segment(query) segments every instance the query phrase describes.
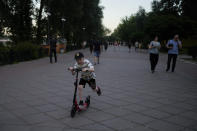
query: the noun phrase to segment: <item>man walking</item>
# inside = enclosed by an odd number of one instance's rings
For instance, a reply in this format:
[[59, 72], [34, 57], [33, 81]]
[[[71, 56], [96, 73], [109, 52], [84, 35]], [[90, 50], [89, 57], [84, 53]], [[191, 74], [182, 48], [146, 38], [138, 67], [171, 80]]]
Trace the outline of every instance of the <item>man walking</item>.
[[53, 63], [52, 58], [54, 53], [55, 61], [56, 64], [57, 60], [56, 49], [56, 45], [57, 41], [54, 37], [50, 39], [50, 63]]
[[167, 67], [166, 72], [168, 72], [170, 70], [171, 60], [173, 60], [172, 66], [172, 70], [170, 71], [174, 72], [176, 64], [177, 57], [179, 52], [179, 49], [183, 48], [182, 47], [181, 41], [179, 39], [179, 35], [175, 35], [174, 38], [174, 39], [168, 41], [167, 45], [166, 46], [168, 49], [168, 56]]
[[98, 40], [94, 42], [94, 48], [93, 46], [94, 52], [94, 57], [95, 55], [94, 61], [94, 65], [99, 64], [100, 60], [100, 55], [101, 49], [100, 45], [101, 47], [100, 40], [99, 42]]

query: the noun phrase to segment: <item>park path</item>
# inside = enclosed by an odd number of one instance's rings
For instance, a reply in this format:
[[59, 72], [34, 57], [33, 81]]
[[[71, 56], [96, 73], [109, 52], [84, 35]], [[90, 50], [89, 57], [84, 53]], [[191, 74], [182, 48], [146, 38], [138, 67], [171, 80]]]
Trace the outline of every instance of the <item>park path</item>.
[[[85, 112], [77, 114], [75, 118], [70, 118], [70, 110], [72, 102], [74, 87], [73, 88], [74, 77], [65, 68], [74, 64], [74, 58], [75, 51], [64, 54], [58, 55], [58, 63], [53, 64], [49, 64], [49, 58], [44, 58], [37, 60], [11, 65], [1, 66], [0, 69], [0, 131], [71, 131], [85, 130], [90, 131], [112, 131], [116, 130], [135, 131], [197, 131], [197, 65], [185, 63], [178, 60], [176, 71], [175, 73], [166, 73], [165, 71], [167, 56], [161, 53], [158, 66], [154, 74], [150, 74], [150, 68], [149, 59], [147, 51], [139, 51], [135, 52], [133, 48], [130, 54], [125, 46], [118, 48], [110, 47], [107, 52], [103, 52], [101, 56], [101, 63], [95, 66], [97, 77], [97, 84], [102, 88], [103, 94], [99, 97], [87, 86], [84, 91], [84, 95], [91, 94], [91, 104], [89, 109]], [[93, 58], [88, 49], [80, 50], [93, 62]]]

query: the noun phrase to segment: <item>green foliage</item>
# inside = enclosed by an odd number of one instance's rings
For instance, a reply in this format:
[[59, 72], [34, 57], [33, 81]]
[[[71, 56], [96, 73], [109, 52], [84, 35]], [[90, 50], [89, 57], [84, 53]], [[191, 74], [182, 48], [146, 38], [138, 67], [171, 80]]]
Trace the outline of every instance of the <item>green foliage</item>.
[[193, 46], [195, 47], [189, 47], [188, 49], [188, 53], [191, 57], [192, 56], [193, 59], [196, 59], [197, 55], [197, 46]]
[[15, 54], [18, 61], [25, 61], [29, 60], [36, 59], [39, 57], [39, 46], [34, 45], [28, 42], [25, 42], [17, 44], [17, 46], [15, 46], [14, 51], [16, 54]]
[[[148, 43], [153, 40], [155, 36], [159, 36], [159, 41], [167, 41], [170, 39], [172, 39], [175, 34], [179, 34], [181, 39], [197, 39], [197, 26], [196, 13], [194, 13], [195, 8], [197, 0], [163, 0], [157, 1], [159, 0], [153, 0], [152, 5], [152, 11], [148, 13], [146, 13], [144, 9], [140, 7], [137, 13], [128, 17], [124, 18], [115, 30], [113, 34], [112, 33], [111, 38], [118, 40], [135, 43], [133, 42], [137, 41], [141, 41], [144, 45], [142, 46], [146, 47], [147, 43]], [[192, 7], [194, 8], [190, 8], [190, 6]]]
[[182, 41], [183, 45], [183, 50], [184, 48], [183, 53], [187, 53], [189, 55], [193, 57], [194, 60], [197, 56], [197, 40], [187, 39]]
[[[16, 44], [22, 41], [30, 41], [34, 40], [36, 44], [41, 44], [43, 39], [47, 35], [52, 35], [54, 34], [67, 39], [68, 41], [80, 43], [84, 40], [88, 40], [94, 38], [98, 38], [103, 37], [105, 29], [102, 24], [103, 12], [103, 7], [100, 6], [100, 0], [0, 0], [0, 32], [5, 27], [9, 27], [12, 39]], [[47, 16], [47, 13], [49, 13], [52, 15]], [[66, 21], [62, 21], [63, 17]], [[85, 28], [85, 30], [82, 29]]]
[[42, 57], [47, 56], [48, 53], [46, 49], [44, 49], [41, 47], [37, 45], [35, 45], [29, 42], [22, 42], [24, 43], [20, 43], [16, 45], [8, 46], [2, 46], [1, 44], [0, 49], [0, 65], [6, 64], [10, 64], [18, 62], [32, 60], [37, 59]]
[[9, 48], [6, 47], [2, 45], [0, 45], [0, 65], [5, 64], [3, 63], [8, 63], [9, 61]]

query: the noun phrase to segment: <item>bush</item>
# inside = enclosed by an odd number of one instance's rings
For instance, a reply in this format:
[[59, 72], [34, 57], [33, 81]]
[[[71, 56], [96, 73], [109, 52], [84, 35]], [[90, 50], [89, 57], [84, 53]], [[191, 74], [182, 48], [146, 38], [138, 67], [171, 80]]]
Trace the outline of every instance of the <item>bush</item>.
[[189, 55], [193, 57], [194, 60], [197, 56], [197, 40], [190, 40], [186, 39], [188, 40], [183, 40], [183, 52], [188, 54]]
[[193, 47], [188, 48], [188, 54], [192, 56], [193, 59], [196, 59], [197, 55], [197, 46]]
[[9, 63], [9, 48], [4, 46], [0, 45], [0, 65], [3, 65], [5, 63]]
[[20, 43], [15, 46], [14, 50], [16, 57], [17, 61], [24, 61], [31, 60], [39, 58], [39, 46], [35, 45], [32, 44], [28, 42], [23, 42], [25, 43]]
[[47, 51], [38, 45], [35, 45], [29, 42], [21, 42], [23, 43], [19, 43], [16, 45], [12, 45], [8, 47], [2, 46], [1, 44], [0, 49], [0, 65], [8, 64], [12, 64], [18, 62], [32, 60], [40, 58], [48, 55], [48, 51]]

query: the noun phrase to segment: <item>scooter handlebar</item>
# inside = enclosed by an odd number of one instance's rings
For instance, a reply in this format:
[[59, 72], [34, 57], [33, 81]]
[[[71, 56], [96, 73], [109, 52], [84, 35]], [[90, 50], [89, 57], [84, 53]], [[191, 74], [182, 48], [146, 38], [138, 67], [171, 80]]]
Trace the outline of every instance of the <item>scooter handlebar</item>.
[[71, 70], [69, 67], [68, 70], [78, 72], [80, 72], [83, 70], [79, 69], [74, 69], [74, 68]]

